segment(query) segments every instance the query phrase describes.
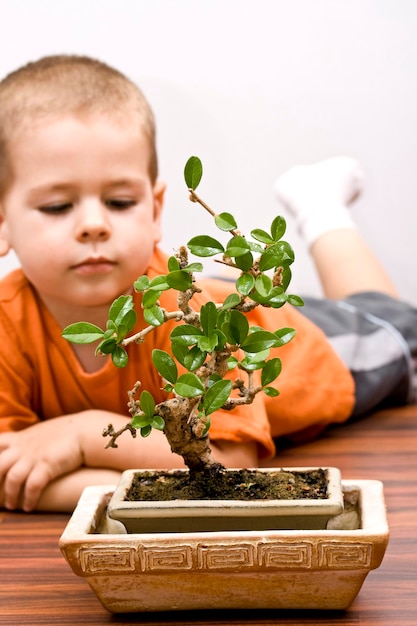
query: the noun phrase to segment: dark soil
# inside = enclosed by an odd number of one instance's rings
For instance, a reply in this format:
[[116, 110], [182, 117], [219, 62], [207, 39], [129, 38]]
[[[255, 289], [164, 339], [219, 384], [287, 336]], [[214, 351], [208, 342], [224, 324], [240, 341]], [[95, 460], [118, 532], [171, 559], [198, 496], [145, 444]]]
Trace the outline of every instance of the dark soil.
[[262, 472], [255, 470], [217, 470], [194, 473], [182, 472], [153, 471], [145, 472], [136, 475], [131, 487], [127, 493], [125, 500], [134, 501], [138, 500], [147, 501], [198, 500], [254, 500], [277, 499], [327, 499], [327, 478], [325, 470], [321, 469], [304, 471], [287, 471], [278, 469], [272, 472]]

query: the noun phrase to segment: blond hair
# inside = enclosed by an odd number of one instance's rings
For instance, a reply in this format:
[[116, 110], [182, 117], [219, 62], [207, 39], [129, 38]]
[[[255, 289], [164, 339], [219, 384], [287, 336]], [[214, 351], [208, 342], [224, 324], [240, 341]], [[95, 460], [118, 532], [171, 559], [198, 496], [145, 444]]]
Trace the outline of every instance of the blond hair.
[[70, 55], [58, 55], [41, 58], [37, 61], [29, 63], [6, 76], [0, 83], [0, 198], [12, 181], [11, 163], [8, 154], [8, 147], [14, 132], [25, 128], [39, 118], [44, 116], [59, 115], [70, 113], [80, 114], [85, 112], [102, 113], [123, 116], [133, 112], [138, 114], [142, 128], [148, 140], [150, 151], [149, 170], [150, 178], [154, 184], [158, 174], [155, 121], [151, 107], [140, 89], [129, 79], [119, 71], [100, 61], [86, 56]]

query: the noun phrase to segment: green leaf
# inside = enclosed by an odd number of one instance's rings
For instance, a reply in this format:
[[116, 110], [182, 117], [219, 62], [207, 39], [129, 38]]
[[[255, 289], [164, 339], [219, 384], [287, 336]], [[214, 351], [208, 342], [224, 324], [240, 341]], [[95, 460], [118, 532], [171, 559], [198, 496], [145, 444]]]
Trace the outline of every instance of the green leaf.
[[117, 366], [115, 367], [121, 368], [126, 366], [128, 362], [128, 356], [126, 350], [120, 346], [116, 346], [116, 347], [112, 353], [112, 358], [113, 364]]
[[231, 309], [235, 307], [240, 303], [241, 299], [237, 293], [233, 293], [228, 296], [227, 296], [222, 305], [222, 309]]
[[169, 273], [166, 277], [167, 282], [170, 287], [179, 291], [185, 291], [192, 287], [192, 278], [191, 274], [184, 270], [176, 270]]
[[222, 244], [215, 239], [209, 236], [205, 235], [201, 235], [193, 238], [189, 241], [187, 245], [192, 254], [202, 257], [206, 257], [213, 256], [216, 254], [224, 252], [224, 248]]
[[282, 271], [281, 276], [281, 288], [285, 291], [286, 291], [290, 283], [292, 278], [292, 274], [291, 267], [289, 266], [285, 266]]
[[255, 331], [248, 335], [245, 341], [241, 344], [241, 348], [246, 352], [252, 353], [256, 353], [269, 348], [273, 347], [277, 347], [281, 345], [280, 340], [275, 333], [263, 330], [258, 330], [260, 331]]
[[225, 345], [226, 345], [227, 339], [225, 335], [221, 330], [217, 329], [216, 328], [215, 333], [217, 336], [217, 344], [216, 349], [219, 351], [223, 349], [224, 349]]
[[302, 298], [296, 295], [292, 294], [293, 295], [288, 295], [288, 301], [291, 305], [296, 306], [303, 306], [304, 304], [304, 302]]
[[191, 156], [187, 161], [184, 170], [184, 176], [187, 187], [194, 190], [197, 188], [201, 180], [203, 172], [203, 169], [201, 161], [197, 156]]
[[153, 397], [149, 391], [145, 390], [140, 394], [139, 400], [141, 409], [149, 419], [153, 419], [155, 408], [155, 402]]
[[263, 368], [265, 361], [268, 357], [270, 352], [270, 348], [266, 349], [258, 352], [257, 353], [247, 354], [246, 355], [244, 360], [250, 361], [252, 363], [261, 363]]
[[247, 296], [251, 292], [254, 287], [255, 283], [255, 279], [253, 275], [249, 273], [244, 273], [236, 280], [236, 288], [238, 292], [244, 296]]
[[200, 312], [200, 323], [205, 335], [209, 336], [213, 333], [216, 327], [218, 317], [218, 313], [216, 305], [212, 302], [208, 302], [202, 306]]
[[[227, 308], [223, 308], [223, 307], [218, 310], [218, 315], [217, 328], [221, 328], [224, 323], [230, 321], [230, 319], [231, 309]], [[236, 295], [238, 294], [233, 294]]]
[[239, 257], [246, 254], [250, 248], [248, 243], [246, 239], [242, 236], [236, 234], [228, 243], [225, 251], [225, 255], [232, 258]]
[[170, 272], [175, 271], [180, 269], [180, 264], [178, 260], [175, 256], [170, 256], [168, 260], [168, 269]]
[[202, 272], [204, 268], [202, 263], [197, 262], [193, 262], [195, 263], [192, 263], [183, 268], [183, 269], [188, 271], [189, 272]]
[[131, 295], [122, 295], [115, 300], [112, 304], [109, 310], [109, 319], [113, 321], [117, 325], [121, 324], [124, 317], [129, 311], [133, 309], [133, 299]]
[[251, 251], [256, 253], [259, 254], [263, 253], [265, 247], [260, 245], [261, 244], [252, 241], [248, 241], [250, 248]]
[[268, 387], [263, 388], [263, 391], [267, 396], [272, 397], [276, 397], [280, 394], [279, 390], [276, 389], [272, 387], [268, 386]]
[[113, 321], [108, 319], [106, 323], [106, 331], [104, 334], [104, 338], [108, 338], [116, 334], [117, 332], [117, 326]]
[[159, 349], [154, 349], [152, 352], [152, 360], [154, 365], [161, 377], [173, 385], [177, 381], [178, 373], [177, 367], [175, 362], [171, 355], [164, 351]]
[[276, 308], [279, 308], [284, 305], [287, 301], [287, 296], [280, 287], [275, 287], [268, 296], [262, 296], [257, 292], [255, 291], [250, 294], [250, 298], [256, 302]]
[[[259, 360], [256, 360], [251, 357], [255, 356], [252, 354], [248, 354], [245, 358], [240, 361], [239, 367], [245, 371], [249, 372], [261, 369], [265, 366], [265, 362], [263, 359]], [[263, 351], [262, 352], [263, 355], [266, 352], [269, 357], [269, 351]]]
[[286, 242], [281, 241], [268, 247], [261, 256], [259, 267], [261, 271], [266, 271], [273, 268], [290, 265], [294, 260], [294, 253], [290, 245]]
[[149, 424], [140, 429], [140, 433], [143, 438], [145, 438], [149, 436], [151, 434], [152, 430], [152, 426]]
[[134, 282], [134, 287], [135, 291], [140, 292], [138, 291], [143, 291], [148, 288], [150, 281], [148, 277], [149, 276], [144, 275], [140, 277]]
[[100, 353], [103, 354], [112, 354], [117, 346], [117, 342], [115, 337], [110, 337], [105, 339], [99, 343], [96, 349], [96, 354]]
[[183, 397], [190, 398], [194, 398], [199, 396], [204, 393], [204, 387], [201, 381], [196, 375], [191, 373], [187, 373], [179, 377], [174, 387], [174, 392]]
[[268, 385], [272, 382], [277, 378], [281, 371], [281, 361], [278, 357], [268, 360], [265, 366], [262, 370], [261, 381], [262, 386], [264, 387]]
[[146, 322], [148, 324], [156, 327], [162, 325], [164, 321], [164, 312], [160, 307], [156, 305], [149, 306], [151, 307], [144, 308], [144, 319]]
[[232, 381], [228, 380], [220, 380], [212, 385], [208, 390], [205, 395], [203, 402], [203, 406], [205, 414], [209, 415], [216, 411], [222, 407], [229, 397], [230, 393], [232, 389]]
[[186, 324], [182, 324], [173, 329], [170, 335], [171, 342], [174, 343], [186, 346], [191, 346], [196, 344], [198, 337], [202, 336], [203, 332], [198, 328], [194, 326]]
[[213, 352], [216, 347], [218, 343], [218, 336], [216, 333], [212, 333], [212, 334], [208, 336], [204, 335], [198, 339], [198, 343], [197, 344], [200, 350], [209, 353]]
[[165, 423], [164, 419], [160, 416], [156, 415], [155, 414], [151, 422], [151, 426], [156, 429], [162, 431], [163, 431], [165, 427]]
[[256, 353], [246, 353], [245, 357], [240, 361], [240, 367], [247, 371], [253, 371], [258, 369], [262, 369], [265, 365], [265, 360], [269, 357], [270, 349], [262, 350]]
[[67, 326], [62, 332], [63, 338], [70, 342], [78, 344], [89, 344], [102, 338], [105, 332], [97, 326], [93, 324], [85, 322], [79, 322]]
[[208, 381], [208, 388], [209, 388], [215, 383], [221, 380], [223, 380], [223, 377], [216, 373], [212, 373], [209, 378]]
[[154, 290], [161, 292], [169, 289], [170, 287], [168, 283], [167, 282], [167, 276], [165, 275], [161, 275], [155, 277], [151, 280], [149, 285], [149, 289]]
[[271, 278], [264, 274], [262, 274], [256, 277], [255, 284], [255, 289], [258, 294], [262, 297], [268, 298], [271, 294], [273, 288], [273, 284]]
[[268, 304], [273, 308], [279, 308], [283, 306], [287, 301], [287, 294], [283, 293], [276, 293], [274, 292], [268, 299]]
[[235, 257], [235, 263], [236, 265], [241, 271], [246, 272], [250, 270], [252, 268], [254, 260], [251, 252], [248, 252], [238, 257]]
[[279, 329], [274, 333], [275, 335], [279, 340], [279, 344], [280, 346], [284, 345], [288, 343], [293, 339], [296, 334], [295, 330], [291, 328], [284, 327], [284, 328]]
[[142, 304], [143, 308], [148, 308], [153, 306], [158, 301], [160, 296], [162, 292], [156, 290], [150, 289], [143, 294], [142, 299]]
[[122, 340], [134, 327], [136, 323], [137, 318], [136, 313], [133, 309], [129, 309], [124, 315], [118, 324], [117, 333], [117, 338], [118, 342]]
[[136, 415], [132, 418], [131, 423], [132, 427], [136, 429], [140, 429], [144, 427], [149, 426], [150, 419], [147, 415], [141, 414], [137, 414], [139, 415]]
[[275, 217], [271, 225], [271, 233], [274, 241], [276, 242], [280, 240], [285, 233], [286, 229], [286, 223], [285, 219], [281, 216], [276, 216], [278, 217]]
[[255, 229], [250, 232], [252, 237], [258, 241], [259, 241], [266, 244], [272, 244], [274, 241], [270, 234], [269, 234], [265, 231], [261, 229]]
[[184, 346], [177, 344], [172, 344], [172, 351], [174, 355], [180, 364], [184, 366], [188, 371], [194, 371], [200, 367], [204, 362], [208, 353], [200, 350], [199, 346], [195, 346], [190, 349]]
[[117, 329], [117, 334], [115, 338], [117, 344], [121, 343], [126, 336], [128, 332], [128, 328], [124, 324], [120, 324]]
[[215, 217], [215, 223], [218, 228], [223, 231], [230, 231], [237, 228], [237, 224], [234, 217], [229, 213], [223, 212]]
[[241, 345], [244, 341], [248, 335], [249, 329], [249, 324], [247, 319], [245, 315], [237, 310], [232, 310], [228, 321], [223, 324], [221, 329], [225, 334], [229, 343], [234, 344]]

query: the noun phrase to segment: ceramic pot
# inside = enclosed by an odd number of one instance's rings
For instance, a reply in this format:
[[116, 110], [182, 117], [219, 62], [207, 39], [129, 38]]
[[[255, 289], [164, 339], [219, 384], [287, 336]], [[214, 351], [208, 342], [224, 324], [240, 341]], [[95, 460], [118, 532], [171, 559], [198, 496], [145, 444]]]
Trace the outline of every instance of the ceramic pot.
[[[313, 530], [267, 530], [196, 532], [140, 533], [127, 534], [123, 524], [108, 519], [107, 508], [115, 487], [88, 487], [84, 492], [60, 540], [60, 548], [75, 574], [84, 577], [109, 612], [133, 612], [208, 609], [280, 609], [345, 609], [352, 603], [369, 572], [380, 565], [388, 542], [388, 530], [382, 484], [378, 481], [342, 481], [345, 502], [349, 505], [343, 514], [332, 519], [331, 529]], [[351, 530], [345, 528], [345, 517], [352, 513], [360, 520], [359, 528]]]

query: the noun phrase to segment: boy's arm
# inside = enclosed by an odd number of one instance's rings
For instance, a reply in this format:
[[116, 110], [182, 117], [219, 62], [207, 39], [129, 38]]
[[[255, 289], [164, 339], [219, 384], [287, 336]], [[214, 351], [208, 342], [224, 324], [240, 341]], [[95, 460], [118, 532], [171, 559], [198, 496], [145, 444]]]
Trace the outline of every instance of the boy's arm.
[[[123, 427], [128, 420], [125, 416], [114, 415], [101, 411], [89, 411], [90, 414], [95, 414], [89, 422], [89, 428], [83, 432], [83, 452], [85, 465], [89, 467], [109, 467], [120, 470], [134, 468], [167, 469], [185, 467], [182, 459], [179, 455], [173, 454], [164, 433], [154, 429], [149, 437], [143, 438], [138, 434], [134, 439], [127, 431], [117, 441], [117, 448], [105, 448], [107, 440], [99, 436], [111, 422], [116, 430]], [[236, 443], [219, 439], [211, 442], [211, 448], [216, 459], [226, 467], [253, 467], [258, 465], [257, 443], [253, 441], [242, 443]]]
[[[64, 475], [57, 478], [47, 485], [41, 494], [33, 510], [48, 512], [65, 512], [72, 513], [84, 488], [91, 485], [116, 485], [119, 480], [121, 473], [115, 470], [103, 469], [94, 469], [82, 467], [75, 471]], [[5, 498], [3, 490], [0, 485], [0, 508], [5, 507]], [[23, 509], [23, 503], [20, 498], [15, 509]]]
[[[106, 441], [100, 435], [110, 422], [117, 430], [126, 424], [126, 417], [104, 411], [91, 410], [64, 416], [41, 422], [21, 431], [0, 434], [0, 483], [3, 493], [3, 505], [10, 509], [22, 508], [26, 511], [32, 510], [42, 503], [41, 495], [46, 487], [58, 479], [63, 480], [74, 473], [74, 481], [70, 485], [79, 495], [85, 485], [83, 481], [87, 474], [80, 474], [76, 477], [81, 468], [90, 468], [98, 472], [109, 470], [122, 471], [129, 468], [170, 468], [183, 467], [182, 459], [172, 452], [162, 432], [154, 431], [145, 441], [140, 437], [132, 438], [127, 432], [120, 440], [117, 448], [105, 449]], [[257, 447], [254, 442], [238, 444], [225, 441], [213, 442], [213, 451], [217, 459], [225, 465], [240, 467], [257, 466]], [[69, 498], [69, 510], [74, 499]], [[88, 480], [92, 479], [94, 474], [90, 474]]]

